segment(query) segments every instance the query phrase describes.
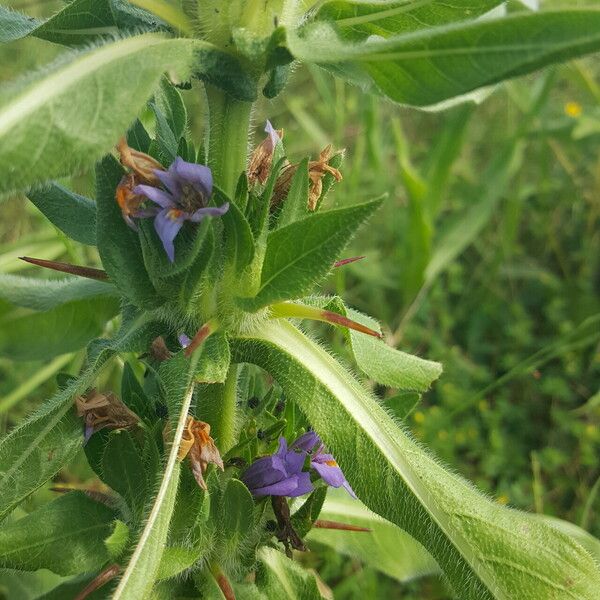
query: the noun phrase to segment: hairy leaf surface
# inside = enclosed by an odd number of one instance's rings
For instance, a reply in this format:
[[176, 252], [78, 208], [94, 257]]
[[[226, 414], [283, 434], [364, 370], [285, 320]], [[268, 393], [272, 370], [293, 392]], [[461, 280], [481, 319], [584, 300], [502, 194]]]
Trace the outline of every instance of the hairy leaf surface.
[[262, 327], [260, 334], [239, 340], [234, 347], [235, 360], [255, 363], [269, 371], [282, 386], [286, 396], [297, 403], [335, 456], [357, 494], [369, 508], [405, 530], [422, 544], [436, 560], [461, 598], [476, 600], [507, 600], [517, 598], [543, 599], [554, 596], [593, 600], [600, 585], [600, 573], [592, 557], [576, 542], [545, 524], [533, 522], [528, 515], [502, 507], [483, 496], [460, 477], [448, 471], [415, 442], [335, 359], [288, 323], [273, 323]]

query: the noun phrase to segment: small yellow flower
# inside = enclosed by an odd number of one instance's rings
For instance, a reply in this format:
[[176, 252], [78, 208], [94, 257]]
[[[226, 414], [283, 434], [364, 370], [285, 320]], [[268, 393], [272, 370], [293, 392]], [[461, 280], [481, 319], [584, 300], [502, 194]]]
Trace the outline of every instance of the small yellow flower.
[[505, 494], [501, 494], [503, 495], [498, 496], [496, 500], [498, 504], [504, 505], [508, 504], [509, 500], [509, 499], [508, 495]]
[[580, 117], [583, 111], [581, 104], [577, 102], [573, 101], [568, 101], [564, 107], [564, 111], [566, 115], [572, 118], [576, 118]]
[[425, 418], [424, 412], [418, 411], [414, 413], [414, 417], [413, 417], [415, 422], [421, 424], [424, 422]]

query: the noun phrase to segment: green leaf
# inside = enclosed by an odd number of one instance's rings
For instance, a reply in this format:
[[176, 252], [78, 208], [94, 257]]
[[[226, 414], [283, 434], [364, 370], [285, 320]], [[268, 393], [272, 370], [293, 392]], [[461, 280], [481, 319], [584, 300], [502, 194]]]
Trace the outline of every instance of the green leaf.
[[177, 546], [169, 546], [164, 549], [161, 559], [157, 575], [157, 580], [169, 579], [177, 575], [186, 569], [190, 568], [198, 559], [198, 550]]
[[114, 521], [115, 514], [113, 510], [89, 498], [83, 492], [70, 492], [40, 507], [30, 514], [15, 522], [3, 526], [0, 532], [0, 562], [3, 566], [30, 571], [46, 568], [60, 575], [73, 575], [99, 569], [111, 558], [103, 542], [111, 533], [114, 528]]
[[418, 542], [401, 529], [370, 511], [358, 501], [353, 499], [343, 490], [330, 490], [318, 519], [326, 520], [368, 528], [371, 532], [358, 532], [313, 528], [308, 535], [308, 541], [326, 545], [335, 549], [337, 553], [357, 558], [367, 565], [401, 582], [409, 581], [423, 576], [440, 574], [440, 569], [435, 561]]
[[103, 154], [110, 150], [144, 106], [147, 99], [158, 84], [164, 70], [172, 69], [184, 75], [188, 73], [198, 42], [190, 39], [166, 39], [157, 33], [132, 37], [89, 50], [70, 53], [48, 69], [8, 87], [0, 95], [0, 170], [4, 173], [0, 185], [0, 192], [7, 192], [71, 173], [75, 169], [91, 165]]
[[181, 468], [177, 456], [192, 398], [194, 387], [193, 376], [197, 367], [196, 352], [188, 361], [181, 352], [162, 363], [159, 372], [161, 383], [166, 395], [166, 401], [170, 417], [171, 428], [174, 433], [173, 440], [157, 494], [153, 502], [143, 529], [124, 573], [113, 596], [113, 600], [146, 600], [159, 574], [159, 569], [167, 538], [171, 518], [174, 509]]
[[156, 419], [154, 405], [145, 393], [136, 376], [129, 362], [125, 362], [121, 382], [121, 399], [127, 406], [148, 424], [152, 424]]
[[111, 558], [118, 559], [126, 548], [130, 535], [129, 529], [125, 523], [117, 519], [114, 522], [114, 531], [104, 540], [104, 544]]
[[290, 224], [308, 215], [309, 180], [308, 173], [308, 158], [304, 158], [300, 163], [292, 179], [291, 186], [286, 198], [283, 201], [283, 205], [277, 221], [277, 226], [282, 227]]
[[272, 548], [262, 547], [258, 553], [259, 564], [256, 573], [256, 585], [265, 598], [276, 598], [280, 600], [321, 600], [322, 596], [319, 591], [316, 580], [313, 574], [303, 569], [299, 564], [288, 558], [281, 552]]
[[180, 92], [173, 84], [171, 84], [167, 77], [163, 77], [160, 82], [159, 90], [155, 96], [155, 103], [165, 117], [170, 129], [177, 140], [183, 136], [187, 123], [187, 111]]
[[501, 81], [528, 73], [550, 64], [582, 56], [600, 50], [600, 9], [570, 9], [512, 14], [502, 18], [480, 20], [432, 28], [385, 38], [371, 37], [363, 42], [351, 43], [340, 40], [337, 30], [329, 23], [311, 23], [299, 32], [288, 32], [287, 43], [292, 54], [299, 60], [327, 67], [340, 77], [373, 85], [378, 90], [396, 102], [421, 106], [431, 105]]
[[249, 491], [241, 481], [232, 478], [227, 484], [223, 493], [222, 499], [217, 508], [217, 515], [216, 519], [219, 524], [219, 530], [226, 547], [230, 553], [234, 553], [236, 549], [250, 531], [254, 524], [254, 502]]
[[[368, 335], [352, 330], [347, 330], [353, 354], [359, 368], [369, 377], [379, 383], [394, 388], [424, 392], [428, 390], [431, 385], [442, 373], [442, 365], [437, 362], [427, 360], [395, 349], [383, 341]], [[346, 313], [348, 317], [375, 330], [380, 331], [378, 321], [349, 308]]]
[[94, 202], [67, 189], [54, 182], [43, 188], [36, 188], [29, 191], [26, 195], [32, 202], [51, 222], [68, 236], [76, 241], [92, 246], [96, 244], [96, 207]]
[[216, 205], [221, 205], [229, 201], [229, 210], [223, 215], [222, 219], [225, 230], [225, 253], [226, 263], [234, 266], [236, 275], [239, 276], [242, 272], [253, 260], [255, 251], [254, 238], [250, 225], [246, 218], [237, 204], [233, 202], [219, 189], [215, 188], [214, 193]]
[[132, 512], [136, 521], [141, 518], [146, 501], [147, 487], [146, 474], [140, 453], [128, 431], [124, 430], [111, 433], [104, 451], [102, 462], [103, 481], [124, 498]]
[[142, 307], [151, 308], [158, 306], [161, 302], [146, 272], [138, 236], [125, 222], [115, 198], [115, 190], [125, 172], [113, 156], [107, 156], [96, 166], [97, 218], [97, 237], [98, 249], [103, 266], [111, 280], [124, 296], [130, 299], [135, 304]]
[[237, 298], [243, 308], [255, 311], [267, 305], [278, 301], [298, 298], [308, 293], [314, 285], [330, 271], [335, 260], [359, 227], [381, 204], [380, 199], [363, 204], [315, 214], [269, 233], [259, 288], [255, 298]]
[[226, 379], [230, 364], [231, 357], [227, 335], [223, 332], [217, 332], [204, 341], [198, 353], [197, 368], [194, 377], [197, 382], [208, 383], [223, 383]]
[[38, 311], [47, 311], [70, 301], [90, 299], [97, 297], [116, 297], [116, 290], [111, 284], [103, 282], [73, 277], [58, 279], [41, 279], [11, 275], [0, 274], [0, 298], [14, 305]]
[[439, 564], [459, 597], [466, 600], [527, 598], [538, 599], [560, 596], [592, 600], [600, 587], [600, 574], [594, 561], [582, 547], [567, 536], [546, 525], [532, 522], [528, 515], [502, 507], [479, 493], [460, 477], [446, 470], [403, 430], [399, 427], [374, 398], [370, 396], [348, 371], [323, 349], [286, 322], [262, 324], [261, 332], [235, 342], [233, 356], [235, 361], [256, 363], [275, 377], [289, 400], [296, 402], [335, 457], [358, 496], [372, 510], [403, 529], [421, 543]]
[[17, 570], [7, 569], [0, 569], [0, 597], [6, 600], [37, 600], [42, 597], [45, 593], [57, 587], [63, 580], [63, 578], [46, 570], [40, 570], [30, 573]]
[[428, 29], [441, 25], [474, 18], [487, 12], [498, 5], [502, 4], [504, 0], [454, 0], [450, 3], [444, 0], [430, 0], [426, 2], [409, 2], [405, 0], [387, 1], [383, 2], [375, 0], [329, 0], [322, 5], [313, 19], [318, 20], [334, 21], [342, 37], [349, 40], [361, 40], [372, 34], [386, 38], [396, 34], [405, 33], [421, 29]]
[[26, 314], [12, 318], [10, 314], [0, 318], [0, 355], [16, 360], [44, 360], [51, 356], [68, 353], [82, 348], [89, 342], [103, 332], [107, 322], [119, 312], [119, 302], [116, 298], [108, 296], [96, 296], [85, 299], [72, 301], [57, 306], [45, 312], [34, 312], [24, 311]]
[[78, 379], [74, 379], [61, 389], [28, 418], [21, 423], [0, 440], [0, 521], [18, 504], [52, 477], [80, 451], [83, 443], [83, 422], [77, 418], [73, 406], [74, 398], [82, 394], [92, 387], [96, 378], [115, 351], [126, 349], [131, 342], [148, 323], [145, 315], [137, 321], [132, 322], [122, 329], [114, 340], [103, 340], [104, 344], [96, 353], [93, 359], [89, 358], [87, 368]]
[[0, 42], [12, 41], [30, 35], [56, 43], [71, 46], [86, 44], [112, 37], [119, 33], [144, 27], [148, 28], [158, 24], [156, 19], [149, 19], [150, 15], [144, 11], [130, 7], [126, 10], [126, 2], [119, 0], [74, 0], [64, 8], [47, 20], [34, 19], [0, 6]]

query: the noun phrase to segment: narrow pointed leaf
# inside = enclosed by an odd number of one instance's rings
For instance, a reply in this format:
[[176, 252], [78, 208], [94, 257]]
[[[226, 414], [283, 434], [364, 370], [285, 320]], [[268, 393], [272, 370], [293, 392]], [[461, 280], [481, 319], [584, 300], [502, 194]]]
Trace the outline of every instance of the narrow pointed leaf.
[[263, 325], [260, 334], [238, 340], [234, 346], [234, 359], [243, 362], [253, 362], [266, 369], [275, 377], [289, 399], [297, 403], [338, 461], [350, 483], [362, 501], [372, 510], [405, 530], [425, 547], [444, 571], [456, 594], [464, 600], [490, 600], [522, 598], [542, 599], [554, 596], [592, 600], [600, 587], [600, 573], [594, 560], [582, 547], [567, 536], [544, 524], [532, 522], [528, 515], [500, 506], [479, 493], [463, 479], [447, 470], [416, 443], [333, 357], [289, 324], [280, 322]]
[[363, 204], [316, 214], [271, 232], [268, 237], [259, 290], [254, 298], [239, 298], [240, 305], [249, 310], [256, 310], [275, 302], [297, 298], [308, 293], [316, 283], [330, 271], [335, 260], [363, 222], [381, 205], [381, 201], [377, 200]]
[[89, 166], [116, 143], [142, 108], [156, 86], [165, 70], [173, 70], [184, 76], [188, 74], [197, 42], [189, 39], [168, 39], [158, 34], [145, 34], [108, 44], [91, 50], [75, 52], [37, 75], [7, 87], [0, 95], [0, 170], [4, 173], [0, 183], [0, 192], [22, 188], [70, 173], [77, 168]]
[[27, 195], [32, 202], [51, 222], [73, 240], [92, 246], [96, 244], [96, 207], [94, 202], [67, 189], [56, 183], [51, 183], [47, 186], [30, 190]]
[[334, 25], [324, 22], [311, 23], [299, 33], [291, 32], [288, 36], [288, 47], [295, 58], [327, 67], [340, 77], [373, 85], [376, 89], [396, 102], [421, 106], [431, 105], [504, 80], [531, 72], [544, 66], [598, 51], [600, 47], [600, 9], [569, 9], [531, 13], [518, 13], [501, 18], [479, 20], [421, 30], [411, 33], [384, 38], [372, 37], [360, 43], [342, 42]]

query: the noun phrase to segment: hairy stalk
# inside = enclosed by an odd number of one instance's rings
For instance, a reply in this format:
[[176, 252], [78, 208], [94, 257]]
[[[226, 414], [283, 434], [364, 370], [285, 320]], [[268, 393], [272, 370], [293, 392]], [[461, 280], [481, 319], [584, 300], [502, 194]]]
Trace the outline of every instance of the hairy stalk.
[[238, 100], [229, 95], [224, 91], [207, 84], [206, 93], [208, 103], [209, 117], [208, 146], [208, 163], [213, 173], [214, 182], [226, 193], [232, 198], [235, 191], [239, 176], [245, 170], [248, 151], [248, 134], [250, 123], [251, 103]]

